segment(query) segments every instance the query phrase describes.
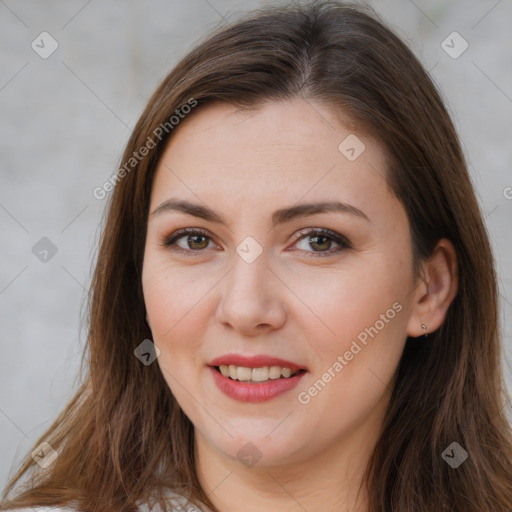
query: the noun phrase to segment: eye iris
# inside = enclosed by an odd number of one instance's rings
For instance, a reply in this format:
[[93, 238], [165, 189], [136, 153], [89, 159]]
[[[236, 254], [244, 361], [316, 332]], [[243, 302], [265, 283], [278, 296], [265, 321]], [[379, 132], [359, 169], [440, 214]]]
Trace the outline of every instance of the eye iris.
[[320, 235], [316, 235], [311, 237], [312, 240], [316, 240], [321, 239], [319, 240], [324, 240], [324, 244], [316, 242], [310, 242], [310, 243], [313, 248], [313, 244], [320, 245], [324, 245], [323, 249], [329, 249], [329, 247], [325, 247], [325, 242], [329, 245], [331, 241], [328, 237]]
[[[204, 246], [204, 242], [206, 241], [206, 238], [204, 235], [189, 235], [188, 240], [188, 244], [189, 248], [193, 249], [193, 248], [197, 249], [201, 249], [206, 247], [208, 245], [207, 241], [206, 244], [206, 246]], [[190, 242], [191, 239], [195, 240], [203, 238], [204, 239], [203, 242], [203, 246], [199, 247], [192, 247], [191, 243]], [[192, 243], [196, 243], [196, 241], [192, 242]], [[201, 245], [201, 243], [197, 244], [200, 245]]]

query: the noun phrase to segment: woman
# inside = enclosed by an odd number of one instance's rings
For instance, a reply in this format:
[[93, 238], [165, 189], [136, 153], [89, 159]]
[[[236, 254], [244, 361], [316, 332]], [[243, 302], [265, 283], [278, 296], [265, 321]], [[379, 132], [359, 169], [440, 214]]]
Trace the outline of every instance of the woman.
[[[120, 170], [94, 194], [102, 194], [115, 183], [92, 286], [87, 375], [78, 393], [37, 444], [6, 489], [3, 510], [44, 505], [91, 511], [132, 511], [156, 505], [161, 510], [298, 510], [508, 512], [512, 509], [512, 449], [500, 363], [496, 278], [489, 241], [452, 122], [430, 78], [405, 45], [369, 11], [335, 2], [265, 9], [210, 36], [178, 64], [152, 96], [128, 143]], [[22, 476], [34, 475], [21, 486]]]

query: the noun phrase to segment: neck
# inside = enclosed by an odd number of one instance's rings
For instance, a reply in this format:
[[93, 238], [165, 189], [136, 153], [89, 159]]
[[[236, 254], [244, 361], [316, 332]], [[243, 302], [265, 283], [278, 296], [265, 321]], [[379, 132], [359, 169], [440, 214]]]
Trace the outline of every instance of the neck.
[[220, 512], [258, 512], [262, 510], [276, 511], [291, 510], [314, 512], [367, 512], [367, 493], [363, 480], [367, 464], [378, 439], [380, 429], [375, 429], [375, 424], [367, 421], [328, 446], [327, 450], [312, 457], [297, 458], [296, 452], [293, 464], [275, 465], [257, 465], [246, 467], [237, 460], [232, 460], [210, 444], [200, 431], [195, 430], [195, 448], [196, 470], [199, 481], [209, 498]]

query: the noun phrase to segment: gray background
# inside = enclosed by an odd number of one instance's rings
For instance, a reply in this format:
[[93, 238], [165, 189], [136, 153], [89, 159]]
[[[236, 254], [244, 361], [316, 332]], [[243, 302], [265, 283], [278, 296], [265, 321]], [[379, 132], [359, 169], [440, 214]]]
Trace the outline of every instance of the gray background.
[[[0, 177], [0, 224], [2, 237], [0, 275], [1, 347], [0, 372], [0, 488], [4, 486], [15, 466], [72, 395], [86, 333], [79, 320], [84, 314], [85, 296], [97, 250], [100, 221], [106, 201], [93, 198], [92, 191], [116, 171], [126, 141], [149, 96], [175, 63], [208, 31], [237, 18], [238, 13], [268, 4], [262, 1], [196, 0], [163, 1], [95, 0], [52, 1], [0, 0]], [[504, 365], [508, 386], [512, 390], [512, 373], [509, 362], [512, 354], [512, 240], [510, 227], [512, 216], [512, 178], [512, 46], [510, 26], [512, 5], [508, 0], [436, 1], [389, 0], [371, 3], [411, 46], [441, 89], [463, 141], [471, 173], [486, 220], [497, 261], [501, 293], [502, 326], [505, 339]], [[59, 46], [51, 56], [43, 60], [30, 46], [44, 30], [51, 34]], [[455, 30], [470, 44], [467, 50], [456, 59], [449, 56], [440, 44]], [[48, 237], [58, 250], [45, 264], [32, 253], [32, 248], [42, 237]]]

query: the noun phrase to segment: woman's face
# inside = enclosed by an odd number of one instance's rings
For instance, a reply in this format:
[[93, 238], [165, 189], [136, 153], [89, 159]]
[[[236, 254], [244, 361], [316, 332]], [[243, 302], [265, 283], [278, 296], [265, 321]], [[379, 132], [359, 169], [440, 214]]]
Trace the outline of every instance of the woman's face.
[[[324, 105], [298, 100], [268, 104], [250, 113], [227, 105], [210, 105], [189, 116], [175, 131], [159, 163], [152, 187], [142, 278], [148, 322], [160, 354], [157, 360], [169, 388], [192, 423], [200, 446], [247, 466], [255, 462], [272, 466], [309, 460], [337, 447], [362, 445], [377, 437], [389, 398], [393, 379], [411, 323], [414, 290], [411, 240], [406, 212], [385, 184], [385, 155], [376, 140], [351, 133]], [[341, 204], [335, 209], [310, 206], [317, 203]], [[186, 228], [193, 233], [176, 234]]]

